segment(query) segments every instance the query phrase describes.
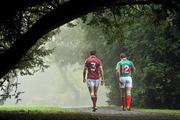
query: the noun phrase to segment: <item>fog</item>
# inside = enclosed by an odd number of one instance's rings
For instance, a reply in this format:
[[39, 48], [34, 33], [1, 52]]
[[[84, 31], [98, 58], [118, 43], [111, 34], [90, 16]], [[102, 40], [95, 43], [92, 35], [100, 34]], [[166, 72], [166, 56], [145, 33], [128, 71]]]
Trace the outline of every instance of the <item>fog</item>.
[[[68, 56], [68, 49], [66, 49], [59, 51], [58, 47], [63, 45], [62, 43], [61, 39], [65, 39], [70, 43], [75, 39], [71, 39], [74, 38], [78, 41], [84, 39], [84, 35], [82, 30], [78, 27], [71, 28], [63, 27], [62, 26], [61, 32], [54, 36], [50, 46], [52, 46], [56, 48], [54, 53], [51, 56], [44, 58], [48, 60], [46, 62], [50, 67], [43, 72], [39, 72], [37, 73], [33, 76], [20, 76], [19, 75], [18, 80], [21, 84], [20, 84], [18, 89], [19, 91], [23, 91], [26, 93], [21, 94], [19, 98], [23, 99], [16, 105], [36, 105], [66, 107], [88, 107], [92, 106], [92, 105], [88, 89], [86, 84], [82, 82], [83, 60], [81, 61], [76, 61], [72, 64], [67, 63], [67, 65], [63, 63], [63, 67], [62, 64], [58, 61], [60, 61], [65, 57], [64, 54]], [[108, 91], [105, 87], [105, 86], [99, 86], [97, 106], [106, 106], [107, 104], [107, 97], [106, 95]], [[11, 98], [13, 99], [8, 99], [5, 103], [5, 105], [11, 105], [15, 104], [15, 99]], [[57, 41], [61, 41], [61, 45], [57, 46], [56, 45]], [[77, 34], [78, 32], [82, 34]], [[60, 40], [56, 40], [56, 39], [60, 39]], [[81, 62], [81, 64], [77, 63]]]

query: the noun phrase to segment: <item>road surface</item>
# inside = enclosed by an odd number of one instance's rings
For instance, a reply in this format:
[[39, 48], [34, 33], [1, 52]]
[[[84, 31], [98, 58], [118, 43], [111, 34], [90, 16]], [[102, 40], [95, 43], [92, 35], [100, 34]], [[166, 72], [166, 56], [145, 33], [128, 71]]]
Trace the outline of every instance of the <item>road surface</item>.
[[81, 112], [92, 114], [92, 116], [99, 116], [100, 119], [107, 120], [111, 120], [109, 119], [116, 120], [180, 120], [180, 116], [174, 116], [163, 113], [158, 113], [152, 112], [146, 113], [148, 112], [139, 112], [138, 109], [135, 109], [131, 111], [121, 111], [123, 110], [119, 107], [99, 107], [97, 111], [96, 112], [92, 112], [92, 108], [88, 107], [84, 107], [80, 108], [71, 108], [76, 111]]

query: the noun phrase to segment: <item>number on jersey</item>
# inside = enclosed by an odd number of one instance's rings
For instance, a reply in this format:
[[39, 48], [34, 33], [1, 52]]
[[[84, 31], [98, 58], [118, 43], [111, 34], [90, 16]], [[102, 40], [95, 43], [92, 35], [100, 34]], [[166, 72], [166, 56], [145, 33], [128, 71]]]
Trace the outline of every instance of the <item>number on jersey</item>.
[[123, 65], [125, 66], [122, 66], [122, 73], [130, 73], [131, 72], [131, 68], [127, 65]]
[[93, 71], [97, 70], [96, 69], [96, 63], [95, 62], [91, 62], [91, 66], [90, 70]]

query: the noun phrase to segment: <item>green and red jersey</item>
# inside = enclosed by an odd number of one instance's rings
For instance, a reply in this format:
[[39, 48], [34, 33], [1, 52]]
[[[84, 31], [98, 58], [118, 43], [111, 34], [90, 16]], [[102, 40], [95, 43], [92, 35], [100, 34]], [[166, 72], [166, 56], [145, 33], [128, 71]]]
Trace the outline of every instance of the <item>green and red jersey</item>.
[[135, 68], [132, 61], [129, 60], [125, 58], [122, 59], [122, 60], [117, 63], [116, 68], [116, 72], [117, 70], [120, 74], [120, 77], [125, 77], [132, 76], [132, 72], [136, 69]]

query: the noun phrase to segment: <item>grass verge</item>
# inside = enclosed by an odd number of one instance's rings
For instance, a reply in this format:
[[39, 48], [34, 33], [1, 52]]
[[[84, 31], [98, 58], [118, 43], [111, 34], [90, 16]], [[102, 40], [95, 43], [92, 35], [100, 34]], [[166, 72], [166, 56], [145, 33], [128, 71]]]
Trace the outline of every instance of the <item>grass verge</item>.
[[91, 114], [86, 113], [82, 113], [75, 111], [74, 111], [70, 109], [56, 107], [42, 106], [0, 106], [0, 120], [82, 120], [80, 119], [87, 120], [91, 120], [89, 119], [95, 120], [95, 116], [94, 118]]
[[137, 111], [141, 112], [152, 113], [164, 113], [169, 115], [178, 116], [180, 117], [180, 110], [176, 110], [166, 109], [138, 109]]
[[[0, 120], [113, 120], [138, 120], [157, 120], [157, 117], [155, 116], [151, 116], [151, 114], [147, 114], [150, 113], [154, 112], [157, 113], [164, 113], [170, 115], [179, 116], [179, 117], [172, 117], [166, 118], [168, 116], [163, 116], [162, 114], [163, 120], [180, 120], [179, 118], [180, 118], [180, 112], [179, 110], [172, 110], [152, 109], [138, 109], [137, 111], [142, 113], [145, 112], [147, 113], [145, 116], [143, 114], [142, 116], [137, 114], [137, 115], [133, 112], [132, 111], [133, 114], [132, 115], [130, 111], [128, 116], [126, 112], [123, 114], [124, 112], [120, 114], [112, 115], [114, 114], [106, 114], [104, 115], [100, 114], [96, 114], [81, 112], [76, 111], [71, 109], [65, 108], [56, 107], [42, 106], [0, 106]], [[117, 108], [115, 107], [101, 107], [106, 109], [104, 110], [109, 110]], [[146, 119], [143, 118], [145, 117]]]

